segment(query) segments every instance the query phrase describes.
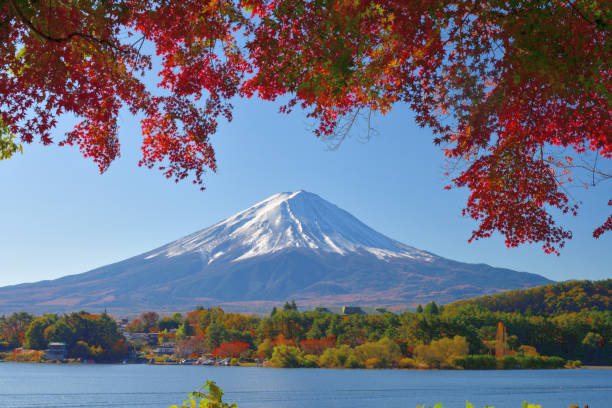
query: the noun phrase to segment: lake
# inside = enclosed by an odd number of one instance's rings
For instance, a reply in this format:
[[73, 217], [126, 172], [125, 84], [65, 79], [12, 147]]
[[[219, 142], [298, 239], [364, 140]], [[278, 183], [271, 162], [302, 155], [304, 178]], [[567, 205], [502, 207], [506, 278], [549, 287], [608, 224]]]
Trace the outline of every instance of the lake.
[[572, 404], [589, 404], [589, 408], [608, 408], [612, 406], [612, 370], [588, 370], [456, 371], [375, 370], [281, 369], [236, 367], [120, 365], [69, 365], [0, 363], [0, 408], [65, 407], [165, 408], [185, 401], [187, 392], [197, 389], [209, 379], [216, 381], [226, 392], [225, 400], [236, 403], [241, 408], [414, 408], [419, 404], [433, 405], [441, 401], [446, 408], [464, 408], [466, 399], [481, 408], [487, 403], [498, 408], [519, 408], [524, 400], [542, 404], [542, 408], [566, 408]]

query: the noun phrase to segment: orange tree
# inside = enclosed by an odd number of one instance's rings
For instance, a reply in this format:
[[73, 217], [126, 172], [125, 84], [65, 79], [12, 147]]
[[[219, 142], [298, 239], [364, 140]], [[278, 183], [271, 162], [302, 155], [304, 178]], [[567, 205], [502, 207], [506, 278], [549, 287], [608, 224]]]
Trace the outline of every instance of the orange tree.
[[[216, 169], [215, 155], [208, 138], [216, 131], [220, 119], [232, 120], [232, 97], [257, 97], [268, 101], [287, 95], [290, 101], [280, 109], [287, 114], [298, 105], [317, 123], [316, 136], [343, 138], [362, 113], [386, 113], [397, 103], [410, 104], [420, 125], [430, 127], [449, 160], [462, 162], [450, 186], [467, 187], [471, 193], [463, 212], [479, 222], [470, 240], [488, 237], [496, 230], [505, 236], [508, 247], [538, 241], [546, 252], [557, 252], [572, 233], [555, 223], [551, 210], [575, 214], [577, 209], [562, 188], [572, 168], [584, 165], [580, 158], [589, 153], [601, 159], [588, 170], [602, 179], [611, 175], [600, 166], [612, 157], [610, 35], [612, 13], [607, 0], [470, 0], [460, 1], [438, 0], [186, 0], [182, 1], [104, 0], [0, 0], [0, 159], [19, 151], [18, 139], [28, 144], [38, 137], [44, 144], [52, 143], [51, 133], [59, 116], [68, 112], [80, 120], [59, 144], [76, 145], [104, 171], [120, 153], [116, 119], [121, 106], [142, 115], [143, 144], [140, 165], [159, 168], [166, 177], [178, 180], [189, 178], [202, 187], [204, 171]], [[144, 42], [151, 42], [162, 63], [158, 87], [143, 83], [144, 72], [152, 69], [151, 56], [141, 52]], [[593, 231], [596, 238], [612, 228], [612, 216]]]
[[228, 357], [237, 358], [251, 347], [249, 343], [237, 341], [233, 342], [229, 342], [223, 343], [218, 347], [214, 349], [212, 353], [214, 357]]

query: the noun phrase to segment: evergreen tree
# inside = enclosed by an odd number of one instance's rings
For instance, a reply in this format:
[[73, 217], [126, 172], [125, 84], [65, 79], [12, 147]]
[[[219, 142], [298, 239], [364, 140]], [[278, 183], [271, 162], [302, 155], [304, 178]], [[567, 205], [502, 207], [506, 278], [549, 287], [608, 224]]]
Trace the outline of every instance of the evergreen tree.
[[176, 333], [177, 338], [182, 339], [184, 339], [194, 335], [195, 332], [193, 328], [190, 323], [186, 320], [184, 320], [182, 324], [180, 326]]
[[436, 315], [439, 314], [439, 310], [438, 307], [434, 301], [432, 301], [432, 302], [426, 305], [424, 309], [424, 313], [432, 315]]

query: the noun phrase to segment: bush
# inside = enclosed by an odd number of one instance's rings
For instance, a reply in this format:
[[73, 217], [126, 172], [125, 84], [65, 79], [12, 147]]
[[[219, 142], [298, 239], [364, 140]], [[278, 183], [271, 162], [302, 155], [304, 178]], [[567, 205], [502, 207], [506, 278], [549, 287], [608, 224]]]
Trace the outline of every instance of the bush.
[[566, 360], [560, 357], [554, 356], [550, 356], [552, 357], [547, 357], [543, 358], [544, 362], [544, 368], [553, 369], [557, 369], [562, 368], [566, 365]]
[[379, 361], [377, 368], [387, 367], [398, 361], [401, 357], [401, 352], [399, 346], [393, 341], [387, 338], [383, 338], [376, 342], [369, 342], [359, 346], [354, 349], [354, 354], [359, 363], [368, 367], [367, 361], [375, 358]]
[[318, 357], [315, 355], [310, 354], [304, 356], [303, 365], [306, 368], [314, 368], [318, 367]]
[[520, 364], [518, 360], [518, 359], [513, 356], [507, 355], [502, 358], [501, 361], [502, 362], [501, 367], [504, 369], [518, 369], [520, 368]]
[[411, 358], [402, 358], [399, 362], [399, 367], [402, 368], [416, 368], [417, 366], [417, 364], [415, 360]]
[[274, 347], [270, 339], [266, 338], [259, 346], [256, 353], [257, 357], [263, 359], [270, 359], [272, 355]]
[[582, 362], [579, 360], [567, 360], [565, 367], [568, 368], [579, 368], [582, 366]]
[[349, 358], [349, 356], [353, 356], [351, 348], [347, 345], [342, 345], [339, 347], [333, 348], [329, 348], [325, 350], [319, 359], [319, 364], [321, 367], [334, 368], [341, 368], [345, 367], [345, 364]]
[[365, 367], [369, 369], [379, 368], [383, 368], [385, 367], [384, 363], [378, 358], [374, 357], [370, 358], [365, 361]]
[[465, 355], [454, 360], [454, 365], [459, 368], [468, 369], [497, 369], [497, 361], [494, 356], [482, 355]]
[[44, 357], [45, 352], [37, 350], [16, 350], [12, 352], [5, 354], [5, 360], [11, 362], [33, 362], [40, 363]]
[[281, 345], [274, 348], [272, 355], [271, 362], [273, 366], [278, 367], [284, 368], [299, 367], [303, 366], [304, 362], [304, 356], [302, 351], [298, 347], [292, 346]]
[[85, 342], [80, 340], [74, 345], [70, 351], [70, 354], [72, 357], [85, 359], [91, 357], [90, 346]]
[[415, 348], [415, 354], [418, 361], [426, 364], [431, 367], [435, 367], [448, 368], [455, 367], [455, 360], [461, 356], [467, 355], [469, 351], [469, 346], [465, 338], [461, 336], [455, 336], [453, 339], [445, 338], [438, 340], [432, 341], [430, 345], [420, 345]]
[[362, 366], [357, 358], [353, 353], [352, 355], [351, 353], [345, 362], [345, 367], [348, 368], [353, 368], [353, 369], [357, 368], [361, 368]]

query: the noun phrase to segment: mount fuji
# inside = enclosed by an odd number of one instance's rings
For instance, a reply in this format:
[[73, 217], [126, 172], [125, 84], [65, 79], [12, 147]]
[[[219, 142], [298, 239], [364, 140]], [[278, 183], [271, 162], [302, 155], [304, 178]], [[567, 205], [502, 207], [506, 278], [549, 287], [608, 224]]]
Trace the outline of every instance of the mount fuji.
[[552, 282], [542, 276], [479, 264], [460, 263], [401, 243], [385, 236], [364, 224], [347, 212], [314, 194], [301, 190], [296, 192], [277, 194], [221, 222], [146, 253], [80, 274], [63, 277], [56, 280], [10, 286], [0, 288], [0, 313], [21, 310], [40, 313], [109, 308], [112, 312], [133, 313], [147, 310], [166, 311], [186, 311], [197, 305], [220, 305], [229, 310], [264, 312], [280, 302], [293, 299], [301, 306], [338, 306], [343, 305], [382, 306], [398, 309], [411, 307], [434, 300], [443, 303], [512, 289], [534, 287]]

